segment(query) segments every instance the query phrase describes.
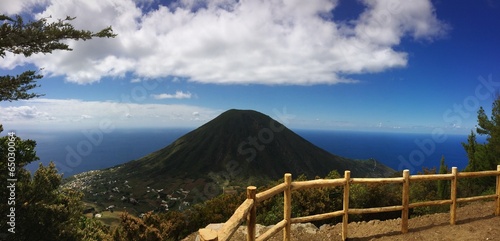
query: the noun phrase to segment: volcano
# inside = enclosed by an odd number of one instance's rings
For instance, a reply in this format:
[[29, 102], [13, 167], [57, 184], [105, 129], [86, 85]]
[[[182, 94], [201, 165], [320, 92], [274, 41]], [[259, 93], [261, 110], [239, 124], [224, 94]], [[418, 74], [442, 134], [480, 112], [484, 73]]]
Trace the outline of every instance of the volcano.
[[196, 179], [201, 178], [214, 180], [221, 179], [225, 181], [243, 183], [253, 185], [264, 181], [281, 179], [285, 173], [290, 173], [294, 176], [304, 175], [311, 179], [317, 176], [324, 177], [332, 170], [336, 170], [341, 174], [346, 170], [350, 170], [353, 177], [376, 177], [392, 175], [394, 170], [372, 159], [368, 160], [353, 160], [332, 154], [314, 145], [289, 129], [281, 123], [262, 113], [251, 110], [237, 110], [233, 109], [225, 112], [198, 128], [184, 135], [166, 147], [137, 160], [122, 164], [118, 170], [129, 178], [146, 178], [159, 181], [166, 178], [189, 178]]

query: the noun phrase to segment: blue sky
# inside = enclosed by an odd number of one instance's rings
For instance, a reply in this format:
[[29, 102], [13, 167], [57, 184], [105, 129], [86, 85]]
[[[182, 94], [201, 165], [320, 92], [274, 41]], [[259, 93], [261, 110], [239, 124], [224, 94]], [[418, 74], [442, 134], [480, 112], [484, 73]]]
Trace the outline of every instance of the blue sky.
[[34, 18], [76, 16], [75, 27], [96, 30], [112, 25], [118, 37], [114, 39], [99, 39], [83, 42], [68, 42], [75, 51], [25, 57], [8, 55], [0, 63], [0, 74], [15, 75], [26, 69], [40, 69], [45, 76], [36, 92], [46, 94], [42, 98], [25, 101], [0, 103], [0, 121], [6, 129], [72, 129], [97, 128], [102, 121], [111, 121], [116, 127], [131, 128], [156, 127], [197, 127], [228, 109], [254, 109], [276, 118], [292, 128], [431, 133], [438, 128], [450, 133], [468, 133], [476, 125], [476, 111], [481, 105], [489, 112], [495, 95], [500, 89], [500, 4], [494, 1], [481, 0], [445, 1], [396, 1], [388, 0], [366, 1], [273, 1], [189, 0], [162, 2], [151, 0], [76, 0], [72, 1], [32, 0], [21, 1], [9, 0], [0, 2], [0, 12], [10, 15], [20, 14]]

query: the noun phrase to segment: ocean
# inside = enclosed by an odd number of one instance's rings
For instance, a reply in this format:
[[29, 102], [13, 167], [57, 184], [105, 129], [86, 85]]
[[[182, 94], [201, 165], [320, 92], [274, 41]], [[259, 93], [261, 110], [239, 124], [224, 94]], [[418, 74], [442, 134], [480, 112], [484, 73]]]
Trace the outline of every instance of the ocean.
[[437, 135], [427, 134], [405, 133], [362, 132], [351, 131], [297, 131], [298, 134], [314, 144], [334, 154], [354, 159], [374, 159], [396, 170], [400, 170], [409, 169], [413, 175], [425, 168], [439, 168], [441, 158], [444, 157], [446, 165], [450, 168], [455, 166], [460, 170], [464, 169], [468, 163], [467, 155], [461, 143], [467, 141], [467, 135], [452, 134], [443, 134]]
[[[33, 139], [37, 141], [36, 151], [41, 160], [27, 166], [28, 170], [33, 172], [37, 169], [40, 162], [46, 165], [51, 161], [55, 162], [60, 173], [67, 177], [86, 171], [111, 167], [123, 163], [140, 158], [152, 152], [163, 148], [192, 129], [141, 129], [139, 130], [114, 130], [109, 133], [103, 133], [97, 130], [68, 132], [53, 132], [29, 131], [18, 133], [23, 139]], [[413, 174], [425, 168], [438, 167], [443, 155], [449, 168], [454, 166], [463, 169], [467, 164], [467, 157], [461, 143], [467, 141], [467, 135], [444, 135], [434, 136], [429, 134], [388, 133], [376, 132], [298, 130], [293, 131], [312, 143], [336, 155], [356, 159], [375, 159], [396, 170], [409, 169]]]

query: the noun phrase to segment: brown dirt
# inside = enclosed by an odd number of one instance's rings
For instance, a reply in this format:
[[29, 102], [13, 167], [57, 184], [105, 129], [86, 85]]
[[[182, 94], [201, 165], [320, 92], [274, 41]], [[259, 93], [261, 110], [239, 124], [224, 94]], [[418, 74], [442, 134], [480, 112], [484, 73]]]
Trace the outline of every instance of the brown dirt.
[[[457, 214], [456, 225], [450, 225], [450, 213], [442, 213], [427, 215], [409, 219], [409, 232], [405, 234], [401, 234], [401, 220], [399, 219], [382, 221], [374, 220], [367, 222], [359, 222], [349, 223], [348, 228], [348, 240], [355, 240], [359, 241], [372, 240], [446, 240], [454, 241], [463, 240], [500, 240], [500, 216], [494, 216], [494, 202], [474, 202], [457, 209]], [[300, 224], [292, 227], [291, 240], [305, 241], [320, 241], [341, 240], [341, 223], [333, 226], [325, 225], [317, 229], [311, 224]], [[244, 227], [241, 227], [238, 232], [234, 235], [232, 240], [245, 240], [244, 232]], [[280, 232], [270, 239], [272, 241], [283, 241], [282, 232]], [[188, 241], [196, 240], [196, 234], [192, 234], [183, 240]], [[269, 227], [257, 228], [257, 235], [266, 231]]]

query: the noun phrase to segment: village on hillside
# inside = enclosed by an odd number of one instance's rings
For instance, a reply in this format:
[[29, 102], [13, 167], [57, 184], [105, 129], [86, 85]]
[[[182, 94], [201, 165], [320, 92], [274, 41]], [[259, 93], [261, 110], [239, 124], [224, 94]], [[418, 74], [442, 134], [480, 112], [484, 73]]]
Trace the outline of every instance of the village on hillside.
[[[110, 175], [120, 166], [106, 170], [95, 170], [73, 175], [62, 187], [80, 191], [84, 194], [84, 200], [87, 207], [84, 211], [84, 214], [91, 213], [97, 218], [101, 217], [101, 212], [113, 212], [116, 210], [126, 211], [131, 214], [141, 217], [147, 212], [167, 212], [171, 210], [175, 210], [182, 211], [190, 207], [192, 204], [197, 202], [196, 195], [200, 193], [196, 188], [192, 188], [197, 180], [185, 180], [181, 183], [173, 183], [162, 188], [158, 188], [158, 185], [140, 185], [130, 182], [126, 178]], [[227, 186], [222, 188], [222, 192], [228, 194], [236, 194], [243, 189], [238, 186]]]

